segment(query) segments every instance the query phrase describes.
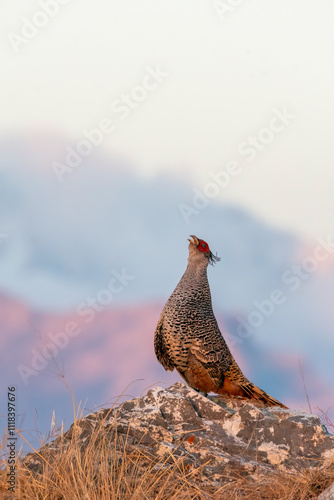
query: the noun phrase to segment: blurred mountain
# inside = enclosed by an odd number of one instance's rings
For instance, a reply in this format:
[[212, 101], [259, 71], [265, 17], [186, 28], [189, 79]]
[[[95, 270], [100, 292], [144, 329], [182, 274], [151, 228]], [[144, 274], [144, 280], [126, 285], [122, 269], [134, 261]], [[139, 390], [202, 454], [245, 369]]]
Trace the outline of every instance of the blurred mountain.
[[[155, 303], [138, 304], [103, 310], [88, 320], [75, 314], [53, 314], [29, 309], [24, 305], [1, 295], [0, 302], [1, 346], [0, 375], [4, 382], [1, 386], [1, 400], [6, 401], [7, 386], [16, 386], [17, 398], [18, 425], [33, 442], [37, 437], [34, 426], [41, 432], [47, 433], [50, 428], [51, 416], [54, 409], [58, 425], [63, 420], [66, 429], [73, 419], [73, 412], [70, 389], [73, 393], [77, 405], [80, 401], [87, 411], [103, 405], [112, 405], [121, 394], [121, 401], [140, 394], [151, 385], [170, 384], [181, 379], [176, 372], [165, 372], [155, 358], [153, 350], [153, 337], [157, 321], [163, 304]], [[233, 353], [247, 376], [254, 382], [290, 406], [303, 409], [308, 408], [297, 357], [282, 349], [280, 354], [260, 346], [254, 339], [248, 339], [243, 343], [232, 347]], [[307, 364], [304, 368], [310, 398], [313, 404], [327, 411], [332, 393], [331, 377], [324, 378]], [[75, 335], [66, 334], [70, 325], [75, 325]], [[218, 321], [223, 332], [226, 328], [218, 313]], [[236, 318], [227, 317], [227, 323], [231, 325]], [[6, 422], [4, 417], [0, 426], [5, 427]], [[331, 364], [326, 369], [331, 372]]]
[[208, 241], [213, 251], [223, 258], [218, 268], [210, 273], [215, 290], [215, 298], [222, 309], [244, 309], [250, 306], [253, 299], [271, 290], [293, 258], [298, 242], [291, 234], [272, 229], [254, 217], [237, 207], [221, 204], [221, 199], [215, 198], [205, 207], [189, 217], [188, 223], [180, 211], [181, 204], [193, 207], [195, 187], [203, 191], [205, 186], [194, 186], [167, 173], [148, 178], [138, 175], [134, 169], [119, 161], [114, 161], [100, 152], [98, 148], [71, 173], [65, 173], [60, 183], [52, 167], [53, 161], [64, 161], [67, 144], [59, 138], [36, 136], [18, 140], [8, 140], [0, 142], [0, 233], [8, 235], [0, 243], [0, 289], [24, 300], [34, 307], [55, 310], [72, 310], [91, 293], [95, 293], [106, 285], [113, 269], [120, 270], [124, 268], [136, 278], [117, 301], [141, 300], [156, 297], [163, 299], [173, 287], [186, 267], [188, 234], [195, 234]]

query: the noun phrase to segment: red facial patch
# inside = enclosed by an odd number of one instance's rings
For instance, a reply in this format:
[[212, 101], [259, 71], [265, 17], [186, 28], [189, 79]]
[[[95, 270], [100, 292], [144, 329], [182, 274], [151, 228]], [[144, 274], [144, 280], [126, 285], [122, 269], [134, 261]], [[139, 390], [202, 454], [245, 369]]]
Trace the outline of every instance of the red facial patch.
[[204, 252], [205, 252], [205, 253], [210, 251], [209, 248], [208, 244], [203, 240], [200, 240], [198, 247], [197, 247], [199, 251]]

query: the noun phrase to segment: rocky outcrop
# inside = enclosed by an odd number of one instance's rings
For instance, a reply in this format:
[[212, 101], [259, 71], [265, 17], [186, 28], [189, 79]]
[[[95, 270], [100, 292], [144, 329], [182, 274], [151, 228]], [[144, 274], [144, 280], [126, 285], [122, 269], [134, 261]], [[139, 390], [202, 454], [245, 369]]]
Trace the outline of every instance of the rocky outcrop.
[[[93, 429], [102, 421], [111, 445], [115, 442], [115, 431], [118, 441], [122, 441], [130, 449], [142, 449], [166, 464], [171, 456], [183, 458], [185, 467], [201, 469], [201, 479], [210, 478], [210, 482], [222, 483], [234, 477], [268, 475], [279, 470], [290, 474], [321, 465], [334, 460], [334, 437], [328, 433], [318, 416], [294, 410], [259, 406], [250, 401], [240, 399], [206, 398], [182, 383], [177, 383], [167, 389], [157, 387], [149, 391], [144, 397], [131, 400], [112, 410], [105, 409], [87, 416], [76, 423], [65, 435], [42, 448], [39, 453], [44, 456], [53, 452], [71, 440], [74, 430], [78, 439], [85, 443]], [[39, 456], [29, 454], [24, 462], [32, 470], [39, 471], [42, 462]]]
[[327, 489], [322, 493], [319, 495], [318, 500], [334, 500], [334, 483], [332, 486]]

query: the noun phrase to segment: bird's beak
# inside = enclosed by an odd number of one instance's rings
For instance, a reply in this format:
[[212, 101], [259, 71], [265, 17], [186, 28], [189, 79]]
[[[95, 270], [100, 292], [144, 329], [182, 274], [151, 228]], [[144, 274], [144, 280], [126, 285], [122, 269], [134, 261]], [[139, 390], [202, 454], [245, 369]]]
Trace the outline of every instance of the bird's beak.
[[196, 236], [192, 235], [189, 236], [193, 239], [192, 240], [188, 239], [189, 242], [196, 245], [197, 247], [199, 244], [199, 240]]

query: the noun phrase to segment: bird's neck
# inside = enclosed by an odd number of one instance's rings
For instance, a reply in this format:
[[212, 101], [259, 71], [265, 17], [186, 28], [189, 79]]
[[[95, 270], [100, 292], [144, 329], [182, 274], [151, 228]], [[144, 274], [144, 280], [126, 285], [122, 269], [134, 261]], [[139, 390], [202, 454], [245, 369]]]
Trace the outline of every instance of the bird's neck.
[[201, 308], [205, 308], [206, 311], [212, 307], [210, 289], [207, 276], [207, 265], [196, 265], [192, 262], [188, 262], [188, 265], [184, 273], [169, 300], [179, 302], [181, 294], [183, 304], [185, 300], [192, 307]]
[[189, 279], [194, 285], [198, 284], [198, 287], [209, 286], [207, 274], [207, 264], [202, 262], [198, 263], [198, 262], [189, 261], [185, 272], [183, 278], [188, 281]]

